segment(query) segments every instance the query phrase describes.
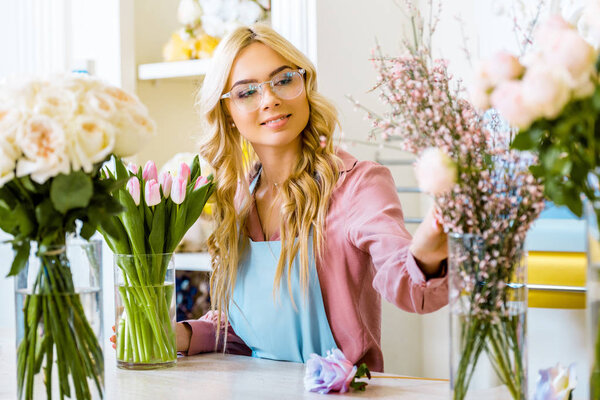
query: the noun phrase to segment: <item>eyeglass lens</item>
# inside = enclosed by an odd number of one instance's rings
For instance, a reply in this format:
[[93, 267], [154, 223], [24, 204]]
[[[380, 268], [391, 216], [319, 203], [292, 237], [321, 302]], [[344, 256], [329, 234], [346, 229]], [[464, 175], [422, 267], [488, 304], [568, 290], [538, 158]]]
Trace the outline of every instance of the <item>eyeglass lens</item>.
[[[303, 82], [301, 74], [297, 71], [287, 71], [277, 75], [270, 81], [271, 88], [275, 95], [282, 99], [291, 99], [297, 97], [303, 91]], [[254, 110], [258, 108], [262, 99], [263, 84], [251, 83], [237, 86], [232, 92], [232, 101], [239, 107], [246, 110]]]

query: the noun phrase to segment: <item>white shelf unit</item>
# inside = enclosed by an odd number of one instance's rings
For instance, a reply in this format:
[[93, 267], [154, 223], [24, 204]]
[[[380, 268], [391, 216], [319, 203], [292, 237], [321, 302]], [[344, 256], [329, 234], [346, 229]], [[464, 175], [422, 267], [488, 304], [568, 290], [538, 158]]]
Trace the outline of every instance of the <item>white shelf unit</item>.
[[197, 253], [175, 253], [174, 257], [175, 267], [176, 270], [187, 271], [202, 271], [209, 272], [211, 271], [210, 260], [210, 254], [203, 252]]
[[191, 60], [143, 64], [138, 65], [138, 80], [150, 80], [174, 78], [187, 78], [196, 79], [204, 75], [207, 71], [209, 60], [207, 59], [201, 59], [197, 60]]

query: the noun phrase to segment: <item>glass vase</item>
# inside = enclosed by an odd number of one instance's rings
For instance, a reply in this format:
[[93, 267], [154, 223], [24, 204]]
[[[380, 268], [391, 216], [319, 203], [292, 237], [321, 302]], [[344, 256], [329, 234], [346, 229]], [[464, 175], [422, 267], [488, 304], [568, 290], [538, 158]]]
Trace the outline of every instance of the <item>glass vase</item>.
[[63, 245], [40, 248], [33, 242], [27, 264], [15, 278], [16, 335], [17, 347], [17, 391], [19, 399], [47, 399], [67, 397], [81, 399], [102, 399], [104, 391], [104, 362], [102, 350], [102, 313], [101, 256], [102, 242], [71, 239]]
[[586, 207], [587, 245], [587, 263], [588, 267], [587, 274], [587, 291], [586, 295], [587, 303], [587, 317], [590, 342], [589, 360], [590, 374], [589, 399], [596, 399], [600, 398], [600, 307], [600, 233], [598, 223], [598, 218], [591, 203], [587, 202]]
[[153, 369], [174, 366], [177, 357], [175, 337], [176, 310], [175, 295], [175, 275], [173, 253], [167, 254], [143, 254], [139, 255], [115, 254], [115, 302], [117, 367], [127, 369]]
[[480, 399], [492, 393], [503, 398], [527, 399], [526, 314], [527, 306], [526, 266], [523, 260], [523, 244], [516, 243], [510, 238], [492, 238], [485, 240], [480, 236], [465, 234], [449, 234], [449, 277], [451, 396], [452, 400]]

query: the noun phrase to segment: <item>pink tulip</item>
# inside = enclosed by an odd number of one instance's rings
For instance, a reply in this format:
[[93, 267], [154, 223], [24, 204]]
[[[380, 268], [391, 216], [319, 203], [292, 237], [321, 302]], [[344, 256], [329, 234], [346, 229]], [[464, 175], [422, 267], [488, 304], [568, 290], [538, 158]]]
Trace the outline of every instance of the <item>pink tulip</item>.
[[208, 181], [205, 177], [201, 176], [200, 175], [197, 179], [193, 190], [195, 190], [207, 184], [208, 182]]
[[179, 175], [174, 178], [171, 190], [171, 198], [173, 202], [177, 204], [181, 204], [184, 200], [186, 196], [187, 180], [186, 176]]
[[140, 183], [137, 177], [133, 177], [131, 178], [130, 178], [126, 186], [126, 187], [128, 191], [132, 197], [135, 204], [137, 207], [140, 203]]
[[184, 162], [183, 162], [179, 165], [178, 172], [178, 176], [183, 177], [185, 177], [186, 182], [186, 184], [189, 179], [191, 174], [191, 172], [190, 168], [188, 164]]
[[163, 194], [165, 198], [168, 198], [170, 194], [173, 181], [173, 178], [169, 172], [162, 172], [159, 176], [159, 182], [162, 189]]
[[146, 182], [145, 189], [145, 200], [146, 204], [150, 207], [154, 206], [160, 203], [161, 201], [159, 186], [159, 183], [155, 179], [151, 179]]
[[129, 171], [135, 175], [138, 173], [138, 166], [136, 164], [132, 163], [128, 163], [127, 168]]
[[143, 174], [142, 174], [144, 181], [148, 181], [152, 179], [157, 180], [158, 178], [157, 169], [155, 163], [151, 160], [149, 160], [145, 165], [143, 170]]

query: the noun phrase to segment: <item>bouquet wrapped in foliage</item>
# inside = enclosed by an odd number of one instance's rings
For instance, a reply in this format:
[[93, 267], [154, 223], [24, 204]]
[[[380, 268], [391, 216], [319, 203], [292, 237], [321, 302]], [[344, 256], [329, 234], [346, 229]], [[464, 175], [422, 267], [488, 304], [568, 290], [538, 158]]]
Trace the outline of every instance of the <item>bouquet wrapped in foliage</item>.
[[597, 47], [600, 43], [600, 5], [592, 0], [582, 11], [578, 22], [581, 32], [558, 16], [550, 17], [537, 31], [534, 52], [521, 60], [509, 54], [494, 56], [496, 60], [502, 59], [503, 66], [510, 64], [510, 68], [502, 67], [498, 69], [512, 72], [503, 74], [491, 74], [484, 63], [479, 73], [476, 84], [480, 106], [493, 106], [513, 125], [520, 129], [511, 146], [517, 149], [530, 151], [536, 155], [538, 162], [530, 168], [533, 175], [544, 183], [546, 197], [558, 205], [565, 205], [577, 216], [582, 216], [584, 197], [588, 199], [589, 214], [588, 261], [588, 290], [587, 297], [591, 315], [592, 335], [595, 341], [590, 386], [590, 398], [598, 398], [600, 394], [600, 334], [598, 302], [600, 298], [600, 233], [598, 229], [600, 225], [600, 87], [599, 75], [600, 59]]
[[24, 326], [18, 326], [18, 366], [17, 373], [19, 398], [32, 399], [35, 374], [39, 373], [43, 364], [48, 399], [52, 397], [52, 368], [57, 367], [61, 397], [76, 394], [79, 399], [92, 398], [88, 379], [94, 382], [100, 395], [103, 391], [103, 362], [102, 349], [86, 317], [78, 294], [75, 290], [68, 260], [65, 256], [66, 235], [76, 231], [76, 220], [82, 223], [80, 235], [86, 239], [123, 209], [111, 195], [124, 181], [98, 179], [101, 166], [110, 155], [125, 156], [133, 154], [144, 140], [154, 132], [154, 125], [148, 117], [146, 109], [134, 96], [94, 79], [81, 76], [67, 76], [46, 80], [34, 80], [24, 84], [0, 88], [0, 228], [13, 236], [12, 245], [15, 255], [9, 275], [17, 275], [26, 270], [31, 248], [36, 248], [41, 265], [33, 286], [25, 294], [23, 310], [16, 310], [25, 314]]
[[117, 337], [117, 358], [120, 366], [128, 368], [152, 368], [172, 364], [176, 358], [173, 311], [174, 282], [167, 275], [173, 252], [187, 231], [198, 219], [206, 202], [214, 190], [212, 176], [206, 177], [202, 176], [198, 157], [196, 155], [191, 166], [182, 162], [177, 171], [161, 173], [159, 177], [154, 162], [150, 161], [141, 169], [134, 165], [127, 167], [119, 160], [115, 160], [115, 174], [106, 168], [106, 177], [110, 180], [128, 180], [126, 187], [115, 192], [114, 197], [126, 208], [125, 212], [114, 217], [101, 230], [115, 255], [118, 302], [124, 308], [117, 311], [116, 333]]
[[418, 12], [413, 10], [412, 18], [414, 41], [405, 44], [406, 53], [398, 57], [385, 57], [378, 48], [373, 60], [378, 74], [376, 90], [388, 110], [383, 114], [372, 112], [356, 102], [356, 106], [365, 110], [373, 126], [371, 137], [379, 137], [385, 141], [398, 140], [402, 149], [417, 155], [416, 174], [422, 190], [433, 195], [443, 217], [445, 230], [450, 232], [449, 276], [451, 317], [459, 319], [452, 327], [453, 345], [451, 380], [454, 400], [465, 398], [480, 355], [486, 353], [499, 381], [505, 385], [513, 398], [522, 400], [527, 394], [527, 370], [524, 361], [524, 317], [526, 309], [526, 296], [524, 282], [514, 285], [515, 276], [520, 275], [520, 265], [526, 233], [544, 207], [542, 187], [527, 169], [531, 159], [507, 148], [512, 138], [510, 129], [494, 114], [481, 115], [464, 97], [460, 87], [453, 87], [446, 60], [433, 59], [424, 34], [432, 35], [435, 28], [435, 18], [427, 33]]

